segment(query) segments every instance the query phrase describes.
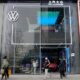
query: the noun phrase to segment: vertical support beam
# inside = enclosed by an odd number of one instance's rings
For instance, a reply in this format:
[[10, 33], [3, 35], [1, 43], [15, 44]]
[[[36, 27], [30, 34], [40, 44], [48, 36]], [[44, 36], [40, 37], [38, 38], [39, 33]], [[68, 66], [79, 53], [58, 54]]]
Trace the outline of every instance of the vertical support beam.
[[[15, 52], [16, 46], [15, 44], [14, 47], [14, 55], [13, 59], [14, 57], [13, 64], [13, 74], [15, 74], [15, 66], [16, 68], [15, 64], [15, 60], [16, 56], [15, 57], [16, 50]], [[15, 42], [16, 40], [16, 29], [14, 30], [15, 36]]]
[[4, 48], [3, 50], [4, 46], [3, 42], [4, 40], [4, 36], [3, 38], [4, 32], [3, 34], [4, 30], [3, 32], [4, 28], [4, 4], [0, 4], [0, 69], [1, 67], [3, 56], [3, 54], [4, 50], [3, 52]]
[[80, 35], [80, 1], [78, 0], [78, 17], [79, 29], [79, 37]]
[[14, 52], [13, 63], [13, 74], [15, 74], [15, 44], [14, 46]]
[[[78, 41], [79, 45], [78, 44], [79, 47], [80, 48], [80, 4], [80, 0], [77, 1], [78, 13], [78, 35], [79, 43]], [[79, 53], [78, 56], [79, 54], [78, 59], [80, 56], [80, 49], [79, 50]], [[77, 66], [80, 66], [80, 62], [79, 60], [79, 65]], [[80, 74], [80, 69], [78, 70], [79, 72]]]
[[[42, 68], [42, 53], [41, 53], [41, 42], [43, 42], [41, 41], [41, 28], [40, 28], [40, 75], [42, 71], [41, 70], [43, 70], [41, 69]], [[41, 11], [41, 8], [40, 8], [40, 11]], [[42, 27], [42, 26], [41, 27]]]
[[66, 47], [65, 49], [66, 55], [66, 70], [67, 74], [70, 73], [70, 48]]
[[42, 65], [41, 67], [42, 63], [42, 57], [41, 48], [41, 44], [40, 47], [40, 75], [42, 71], [41, 72]]
[[64, 29], [65, 33], [64, 31], [65, 35], [65, 45], [67, 41], [66, 40], [66, 19], [65, 10], [65, 6], [64, 8]]

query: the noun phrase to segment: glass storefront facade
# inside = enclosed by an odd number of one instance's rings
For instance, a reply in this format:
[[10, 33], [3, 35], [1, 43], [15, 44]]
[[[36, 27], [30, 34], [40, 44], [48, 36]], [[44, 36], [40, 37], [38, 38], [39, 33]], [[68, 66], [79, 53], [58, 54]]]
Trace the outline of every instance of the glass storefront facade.
[[[65, 3], [65, 4], [60, 6], [52, 5], [48, 5], [44, 4], [42, 5], [38, 3], [34, 3], [28, 4], [30, 3], [17, 4], [11, 3], [13, 4], [6, 4], [2, 6], [4, 6], [3, 11], [4, 15], [3, 13], [4, 18], [3, 21], [2, 35], [1, 58], [5, 55], [7, 55], [12, 73], [23, 74], [34, 74], [33, 63], [34, 60], [36, 63], [36, 74], [43, 74], [44, 72], [44, 61], [45, 57], [48, 57], [52, 65], [55, 62], [58, 67], [61, 58], [64, 58], [66, 62], [66, 71], [69, 73], [79, 73], [80, 71], [79, 67], [78, 67], [80, 64], [78, 61], [79, 61], [79, 47], [78, 42], [79, 44], [78, 31], [78, 24], [77, 9], [77, 5], [75, 4], [69, 3]], [[58, 68], [55, 69], [57, 70], [52, 72], [58, 72]], [[52, 71], [50, 67], [49, 73], [50, 72]], [[76, 55], [72, 55], [73, 52]]]

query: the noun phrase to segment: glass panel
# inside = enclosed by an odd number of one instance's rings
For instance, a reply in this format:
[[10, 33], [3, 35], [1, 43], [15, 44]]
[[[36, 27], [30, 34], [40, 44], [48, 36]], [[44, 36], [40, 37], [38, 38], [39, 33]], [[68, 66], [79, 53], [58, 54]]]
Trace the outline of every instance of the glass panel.
[[[19, 44], [19, 43], [23, 44], [27, 43], [25, 44], [39, 44], [40, 42], [40, 28], [37, 22], [37, 19], [38, 13], [40, 10], [40, 4], [36, 3], [35, 4], [31, 4], [25, 3], [27, 4], [17, 4], [13, 5], [15, 4], [10, 4], [6, 5], [5, 12], [6, 10], [5, 15], [6, 16], [8, 17], [5, 19], [5, 21], [7, 24], [7, 29], [10, 29], [8, 30], [12, 29], [11, 36], [12, 40], [12, 44], [13, 42], [15, 45], [15, 43]], [[15, 8], [12, 7], [15, 6]], [[11, 16], [14, 15], [13, 17]], [[36, 41], [35, 39], [36, 37]]]
[[[30, 74], [40, 74], [40, 55], [39, 57], [40, 53], [40, 47], [38, 46], [31, 46], [27, 45], [29, 46], [16, 46], [15, 50], [16, 48], [15, 55], [15, 73], [19, 73]], [[34, 70], [35, 68], [35, 72]]]
[[[48, 23], [45, 19], [45, 24], [41, 24], [41, 43], [44, 44], [51, 45], [55, 45], [64, 44], [65, 42], [65, 34], [66, 36], [65, 31], [65, 27], [66, 27], [64, 23], [64, 19], [65, 21], [64, 16], [65, 18], [64, 13], [64, 7], [54, 7], [56, 8], [52, 7], [42, 7], [41, 11], [42, 13], [42, 14], [46, 12], [46, 16], [44, 16], [43, 14], [44, 18], [48, 19], [46, 18], [50, 19]], [[41, 14], [42, 19], [43, 17], [42, 16]]]
[[[68, 43], [69, 45], [71, 42], [71, 34], [70, 30], [71, 32], [70, 25], [70, 19], [69, 15], [70, 17], [69, 7], [54, 7], [56, 8], [52, 7], [42, 7], [41, 12], [41, 21], [42, 19], [41, 23], [42, 21], [41, 28], [41, 42], [42, 46], [43, 44], [47, 45], [45, 44], [50, 45], [61, 45], [59, 44], [63, 45]], [[48, 19], [48, 23], [46, 19], [45, 22], [42, 20], [45, 19], [45, 18]], [[45, 12], [46, 15], [44, 15]], [[55, 18], [54, 19], [54, 20], [51, 19]]]
[[[40, 4], [36, 4], [36, 3], [32, 5], [28, 4], [27, 5], [23, 4], [25, 5], [21, 4], [23, 5], [18, 4], [14, 5], [16, 8], [14, 8], [13, 10], [13, 5], [7, 5], [7, 7], [5, 9], [6, 12], [5, 13], [5, 17], [7, 13], [7, 15], [8, 17], [4, 19], [4, 22], [8, 24], [5, 25], [7, 25], [7, 29], [10, 29], [7, 31], [13, 30], [9, 33], [11, 33], [11, 40], [12, 44], [27, 45], [38, 44], [36, 45], [43, 44], [47, 44], [47, 45], [51, 44], [56, 45], [63, 44], [67, 43], [66, 44], [71, 42], [71, 37], [70, 39], [71, 35], [70, 30], [71, 30], [70, 25], [70, 16], [69, 7], [51, 7], [47, 6], [47, 8], [44, 4], [44, 6], [40, 6]], [[14, 12], [16, 14], [16, 18], [14, 15], [14, 17], [10, 17]]]

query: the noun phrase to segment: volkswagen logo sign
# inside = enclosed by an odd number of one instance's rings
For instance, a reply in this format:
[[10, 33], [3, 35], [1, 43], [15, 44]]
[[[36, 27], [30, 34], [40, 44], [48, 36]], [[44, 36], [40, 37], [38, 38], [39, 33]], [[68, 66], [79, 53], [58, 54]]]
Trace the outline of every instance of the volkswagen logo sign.
[[8, 20], [14, 22], [18, 20], [19, 16], [18, 12], [16, 11], [10, 11], [8, 14]]

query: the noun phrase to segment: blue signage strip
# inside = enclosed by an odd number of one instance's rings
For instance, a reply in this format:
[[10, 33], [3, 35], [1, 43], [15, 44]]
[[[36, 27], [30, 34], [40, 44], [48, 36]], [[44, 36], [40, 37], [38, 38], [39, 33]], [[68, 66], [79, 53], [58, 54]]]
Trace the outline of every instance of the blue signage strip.
[[65, 48], [66, 56], [66, 72], [69, 73], [70, 73], [70, 48]]

